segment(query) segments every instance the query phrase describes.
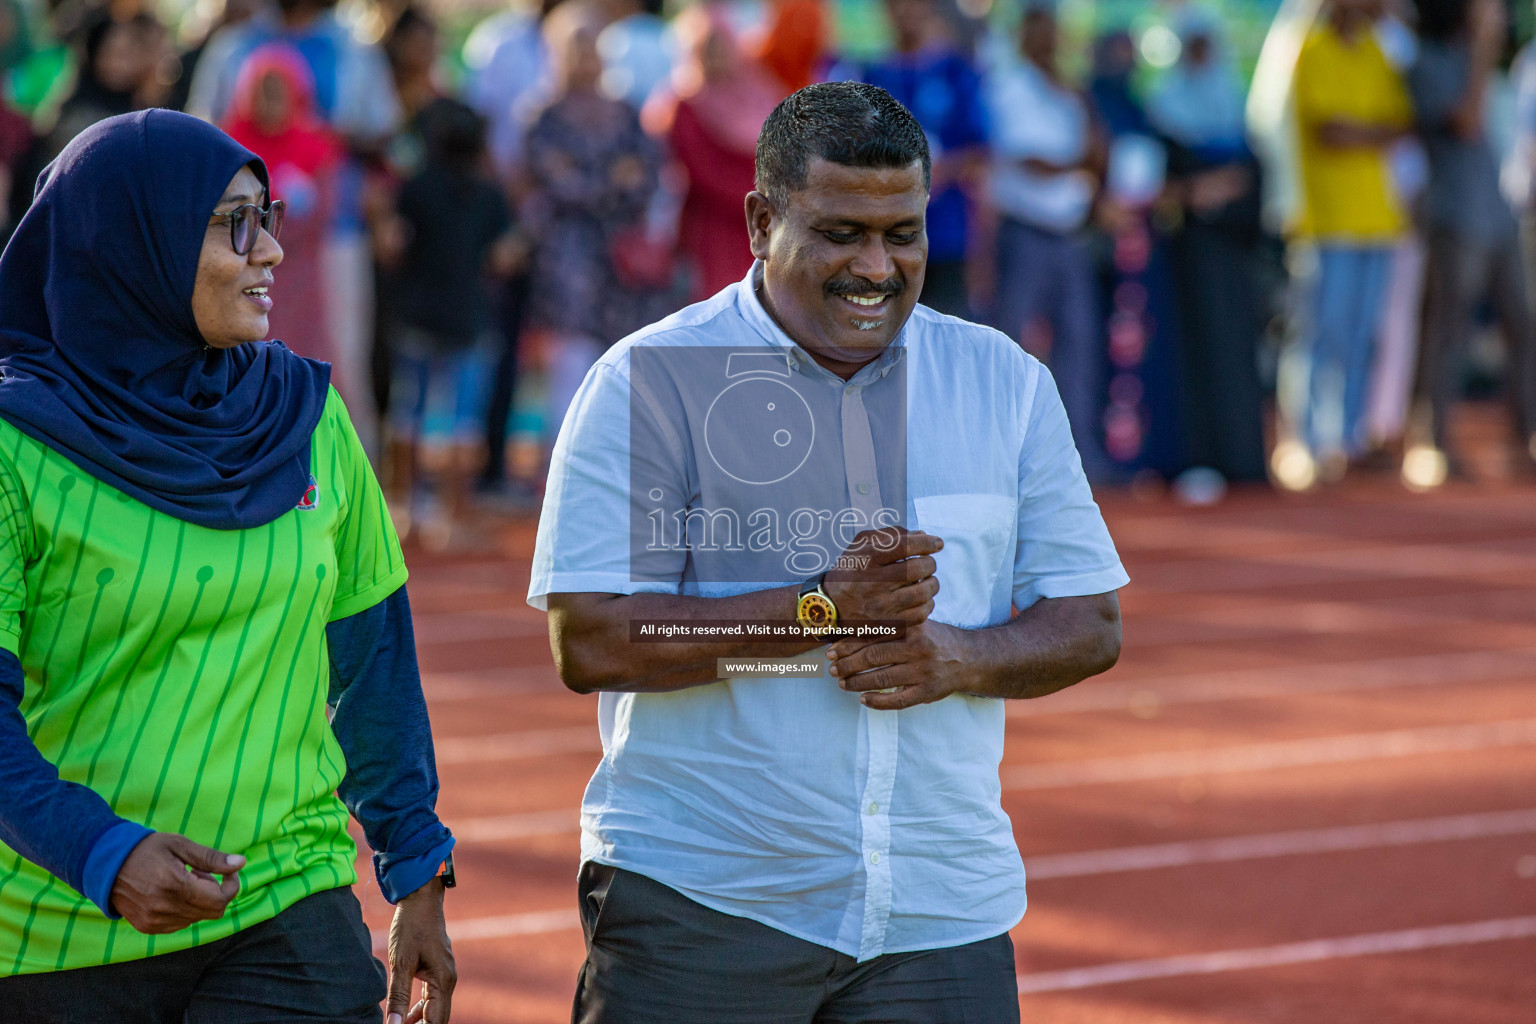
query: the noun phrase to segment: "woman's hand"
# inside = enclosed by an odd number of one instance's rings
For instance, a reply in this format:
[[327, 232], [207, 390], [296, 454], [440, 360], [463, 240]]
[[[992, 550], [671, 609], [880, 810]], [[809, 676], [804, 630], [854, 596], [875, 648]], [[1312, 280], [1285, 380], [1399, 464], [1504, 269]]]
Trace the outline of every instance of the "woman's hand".
[[182, 835], [155, 832], [138, 843], [123, 864], [111, 889], [110, 904], [137, 931], [148, 934], [163, 934], [178, 931], [196, 922], [219, 919], [239, 889], [238, 871], [247, 863], [243, 856], [228, 854], [199, 845]]
[[[389, 965], [388, 1024], [448, 1024], [452, 993], [456, 983], [456, 969], [444, 918], [443, 905], [444, 887], [440, 878], [435, 877], [424, 886], [399, 901], [389, 935], [388, 959]], [[410, 1001], [415, 978], [423, 980], [422, 998], [413, 1005]]]

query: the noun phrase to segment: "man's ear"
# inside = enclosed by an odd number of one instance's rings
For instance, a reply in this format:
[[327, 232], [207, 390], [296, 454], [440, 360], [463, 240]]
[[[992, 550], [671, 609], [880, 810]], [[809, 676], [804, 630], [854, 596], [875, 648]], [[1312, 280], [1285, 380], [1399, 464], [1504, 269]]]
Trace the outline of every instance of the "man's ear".
[[777, 219], [778, 214], [770, 200], [760, 192], [753, 190], [745, 196], [745, 213], [749, 238], [749, 249], [757, 260], [767, 260], [771, 233]]

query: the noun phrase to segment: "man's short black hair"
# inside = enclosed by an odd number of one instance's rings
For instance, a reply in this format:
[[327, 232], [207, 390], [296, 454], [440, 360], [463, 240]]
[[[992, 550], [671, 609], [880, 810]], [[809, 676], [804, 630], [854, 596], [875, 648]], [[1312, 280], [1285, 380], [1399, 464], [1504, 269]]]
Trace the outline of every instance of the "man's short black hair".
[[779, 103], [766, 120], [758, 138], [755, 162], [755, 189], [781, 210], [790, 194], [806, 187], [810, 162], [817, 157], [849, 167], [901, 169], [921, 160], [925, 189], [931, 184], [931, 158], [926, 136], [913, 115], [886, 91], [876, 86], [854, 82], [817, 83], [797, 91]]

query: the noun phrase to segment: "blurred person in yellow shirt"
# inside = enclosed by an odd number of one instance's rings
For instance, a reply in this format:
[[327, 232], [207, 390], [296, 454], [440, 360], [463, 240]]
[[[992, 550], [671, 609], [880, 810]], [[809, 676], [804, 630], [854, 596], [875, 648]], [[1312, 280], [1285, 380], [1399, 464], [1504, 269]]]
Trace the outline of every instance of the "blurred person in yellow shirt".
[[1308, 399], [1302, 425], [1303, 440], [1325, 467], [1361, 453], [1364, 439], [1361, 423], [1374, 341], [1379, 330], [1394, 248], [1407, 226], [1407, 216], [1392, 185], [1389, 149], [1410, 130], [1413, 114], [1406, 82], [1377, 42], [1374, 26], [1383, 13], [1381, 0], [1332, 0], [1323, 19], [1309, 32], [1298, 58], [1294, 81], [1302, 192], [1296, 235], [1315, 244], [1318, 264], [1310, 334]]

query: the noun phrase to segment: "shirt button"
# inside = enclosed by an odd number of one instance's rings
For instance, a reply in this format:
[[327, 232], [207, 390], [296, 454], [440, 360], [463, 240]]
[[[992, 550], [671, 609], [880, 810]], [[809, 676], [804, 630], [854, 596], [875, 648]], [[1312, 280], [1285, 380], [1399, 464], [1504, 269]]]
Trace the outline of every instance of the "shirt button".
[[879, 852], [875, 852], [870, 855], [870, 862], [873, 864], [879, 864], [881, 858]]
[[857, 485], [857, 492], [861, 495], [867, 495], [870, 489], [870, 485], [866, 482], [862, 482]]
[[844, 393], [846, 395], [852, 395], [856, 393], [858, 389], [857, 386], [851, 385], [845, 386]]
[[871, 802], [868, 806], [867, 813], [872, 815], [878, 813], [879, 805], [875, 802]]

